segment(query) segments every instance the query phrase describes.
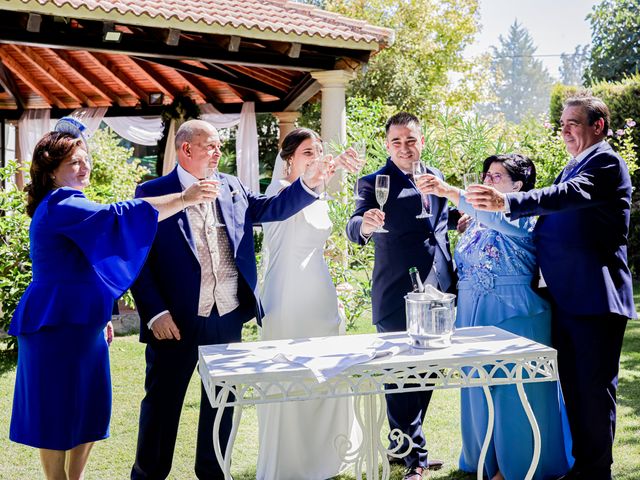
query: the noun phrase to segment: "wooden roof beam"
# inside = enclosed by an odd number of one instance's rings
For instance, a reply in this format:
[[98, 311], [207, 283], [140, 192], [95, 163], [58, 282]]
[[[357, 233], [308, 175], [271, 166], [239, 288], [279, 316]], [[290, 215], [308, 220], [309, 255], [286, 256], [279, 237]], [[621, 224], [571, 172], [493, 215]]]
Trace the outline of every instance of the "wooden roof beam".
[[11, 73], [4, 65], [0, 58], [0, 84], [4, 90], [8, 92], [14, 99], [19, 110], [23, 110], [27, 108], [25, 102], [21, 96], [18, 87], [13, 78]]
[[179, 96], [183, 93], [165, 77], [161, 73], [154, 70], [151, 66], [149, 62], [142, 61], [133, 57], [129, 57], [144, 73], [150, 81], [156, 84], [159, 90], [161, 90], [165, 95], [173, 97]]
[[85, 106], [96, 108], [97, 104], [78, 88], [67, 80], [66, 76], [57, 71], [43, 58], [34, 50], [29, 47], [24, 47], [20, 48], [14, 45], [10, 46], [15, 54], [20, 56], [27, 62], [40, 71], [52, 82], [55, 83], [71, 97]]
[[[183, 72], [176, 71], [175, 73], [186, 83], [188, 88], [193, 91], [193, 93], [201, 98], [205, 102], [210, 101], [211, 94], [215, 94], [207, 85], [198, 78], [196, 76]], [[219, 97], [216, 97], [216, 101], [220, 101]]]
[[319, 83], [309, 74], [306, 74], [288, 94], [282, 101], [283, 109], [282, 111], [297, 111], [311, 98], [320, 91], [321, 87]]
[[264, 93], [280, 98], [284, 96], [286, 92], [267, 84], [254, 79], [245, 74], [235, 71], [231, 71], [217, 64], [207, 64], [209, 68], [203, 68], [188, 64], [175, 60], [168, 60], [156, 58], [135, 57], [141, 60], [154, 62], [174, 69], [175, 70], [190, 73], [226, 83], [233, 86]]
[[72, 70], [78, 73], [83, 78], [90, 83], [91, 86], [106, 100], [123, 107], [128, 105], [127, 102], [113, 92], [110, 88], [106, 86], [100, 78], [90, 72], [85, 70], [83, 66], [73, 57], [69, 51], [63, 50], [50, 50], [53, 54], [57, 56], [59, 60], [67, 65]]
[[100, 66], [101, 70], [112, 79], [116, 81], [119, 85], [138, 101], [139, 100], [146, 102], [147, 100], [147, 92], [137, 86], [133, 80], [133, 79], [128, 76], [118, 67], [110, 61], [108, 57], [104, 54], [96, 52], [89, 52], [89, 55], [95, 60], [96, 64]]
[[56, 97], [51, 95], [46, 87], [42, 85], [36, 80], [10, 55], [5, 46], [0, 46], [0, 60], [17, 76], [32, 90], [50, 104], [58, 108], [67, 108], [66, 104]]

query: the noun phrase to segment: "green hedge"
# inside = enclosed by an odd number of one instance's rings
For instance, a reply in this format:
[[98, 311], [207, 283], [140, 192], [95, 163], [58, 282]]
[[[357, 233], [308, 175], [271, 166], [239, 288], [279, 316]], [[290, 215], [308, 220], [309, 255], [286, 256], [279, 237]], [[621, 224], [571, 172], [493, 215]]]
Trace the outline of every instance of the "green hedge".
[[[618, 82], [601, 82], [593, 85], [589, 90], [596, 96], [602, 99], [609, 107], [611, 114], [612, 143], [619, 152], [626, 146], [634, 146], [636, 160], [640, 154], [640, 128], [632, 128], [635, 122], [640, 122], [640, 74], [636, 74]], [[629, 263], [635, 276], [640, 275], [640, 170], [636, 170], [632, 175], [634, 190], [632, 198], [631, 221], [629, 239]], [[556, 85], [552, 92], [550, 106], [550, 121], [558, 127], [562, 109], [562, 105], [565, 99], [579, 92], [580, 88]]]

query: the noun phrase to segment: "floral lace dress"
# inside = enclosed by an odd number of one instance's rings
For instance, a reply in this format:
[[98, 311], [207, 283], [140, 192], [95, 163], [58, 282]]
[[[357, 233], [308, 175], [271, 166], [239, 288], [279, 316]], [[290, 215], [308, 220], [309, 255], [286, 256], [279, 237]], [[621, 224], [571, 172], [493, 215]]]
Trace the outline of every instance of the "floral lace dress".
[[[511, 221], [503, 214], [475, 211], [461, 195], [460, 210], [473, 216], [474, 220], [458, 242], [454, 253], [459, 276], [456, 326], [460, 327], [483, 326], [494, 326], [547, 345], [551, 345], [551, 313], [549, 304], [532, 290], [531, 283], [536, 264], [532, 233], [535, 221], [532, 217]], [[495, 413], [494, 433], [485, 462], [485, 474], [491, 478], [499, 470], [506, 479], [524, 479], [533, 455], [533, 438], [532, 431], [514, 385], [491, 387]], [[541, 480], [555, 478], [566, 473], [573, 462], [570, 456], [571, 442], [559, 385], [555, 381], [524, 385], [540, 429], [542, 440], [542, 452], [534, 479]], [[486, 401], [481, 387], [462, 389], [461, 396], [461, 423], [463, 443], [459, 464], [462, 471], [476, 472], [488, 420]]]

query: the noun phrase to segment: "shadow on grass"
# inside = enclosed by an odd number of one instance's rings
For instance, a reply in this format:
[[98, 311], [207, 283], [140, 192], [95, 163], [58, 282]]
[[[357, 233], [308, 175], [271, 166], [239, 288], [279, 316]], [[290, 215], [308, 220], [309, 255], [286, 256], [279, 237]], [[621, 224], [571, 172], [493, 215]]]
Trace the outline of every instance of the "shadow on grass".
[[[476, 478], [476, 475], [457, 470], [444, 475], [438, 475], [439, 472], [431, 472], [428, 478], [432, 478], [435, 480], [472, 480]], [[256, 471], [252, 469], [233, 474], [234, 480], [255, 480], [256, 476]], [[390, 480], [402, 480], [405, 472], [404, 468], [400, 466], [392, 466]], [[354, 480], [356, 476], [351, 473], [346, 473], [333, 478], [333, 480]], [[382, 470], [380, 467], [379, 475], [382, 475]], [[362, 477], [366, 479], [366, 474]]]
[[15, 369], [17, 361], [17, 351], [8, 351], [0, 348], [0, 376], [10, 371]]
[[[630, 320], [627, 325], [620, 365], [622, 371], [636, 372], [640, 371], [640, 322], [636, 320]], [[620, 394], [618, 400], [620, 405], [630, 408], [636, 416], [640, 416], [640, 384], [635, 377], [626, 377], [623, 372], [619, 379], [619, 386], [618, 391]]]

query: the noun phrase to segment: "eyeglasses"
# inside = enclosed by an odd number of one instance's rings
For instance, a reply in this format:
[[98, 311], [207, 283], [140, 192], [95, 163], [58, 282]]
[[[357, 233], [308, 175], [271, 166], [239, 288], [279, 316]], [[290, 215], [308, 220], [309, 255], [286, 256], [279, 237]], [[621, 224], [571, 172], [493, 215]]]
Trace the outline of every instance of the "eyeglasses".
[[504, 175], [501, 173], [494, 173], [486, 172], [482, 174], [483, 183], [484, 182], [489, 181], [490, 183], [495, 184], [500, 183], [500, 182]]

